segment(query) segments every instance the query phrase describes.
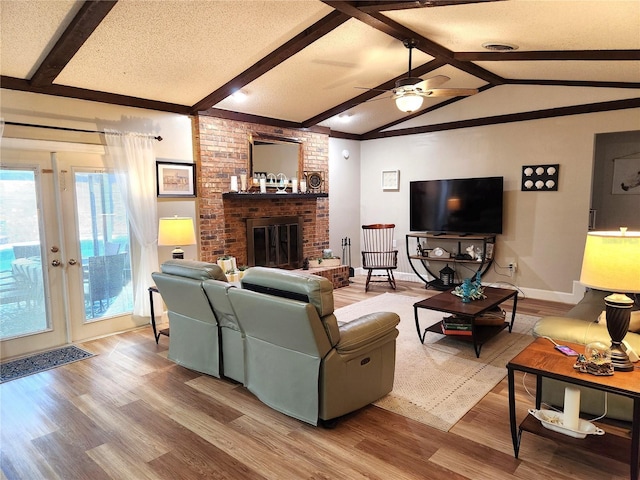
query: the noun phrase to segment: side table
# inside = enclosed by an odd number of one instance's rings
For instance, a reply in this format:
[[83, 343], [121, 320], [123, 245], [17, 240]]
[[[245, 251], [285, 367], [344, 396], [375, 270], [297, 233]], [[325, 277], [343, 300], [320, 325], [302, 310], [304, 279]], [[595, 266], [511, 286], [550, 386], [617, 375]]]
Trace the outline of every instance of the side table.
[[[630, 480], [638, 480], [640, 472], [639, 456], [640, 452], [640, 372], [637, 367], [631, 372], [617, 372], [612, 376], [596, 376], [579, 372], [573, 368], [575, 357], [568, 357], [557, 351], [548, 339], [538, 338], [507, 364], [508, 378], [510, 425], [514, 452], [514, 457], [518, 457], [522, 433], [524, 431], [589, 450], [595, 453], [625, 462], [630, 462]], [[515, 389], [514, 371], [526, 372], [536, 376], [536, 409], [540, 409], [543, 377], [552, 378], [576, 385], [625, 396], [633, 399], [633, 407], [631, 431], [631, 439], [608, 432], [602, 436], [588, 436], [583, 439], [577, 439], [544, 428], [539, 421], [529, 414], [518, 426], [516, 422]], [[568, 343], [567, 345], [577, 351], [582, 351], [584, 346]]]
[[156, 344], [158, 344], [160, 335], [164, 335], [168, 337], [170, 336], [170, 329], [168, 328], [157, 330], [155, 318], [154, 306], [153, 299], [153, 294], [159, 292], [156, 286], [152, 286], [148, 288], [149, 294], [151, 321], [153, 332], [155, 338]]

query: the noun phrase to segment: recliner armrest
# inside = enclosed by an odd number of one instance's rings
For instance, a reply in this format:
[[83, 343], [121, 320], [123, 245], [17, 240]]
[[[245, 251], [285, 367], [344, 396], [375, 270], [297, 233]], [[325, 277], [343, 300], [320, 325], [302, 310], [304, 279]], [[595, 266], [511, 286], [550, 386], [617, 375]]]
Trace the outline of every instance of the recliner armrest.
[[398, 332], [396, 328], [400, 320], [399, 316], [395, 313], [389, 312], [377, 312], [365, 315], [357, 319], [340, 326], [340, 340], [335, 347], [339, 353], [348, 353], [359, 349], [387, 336], [395, 331], [394, 339]]

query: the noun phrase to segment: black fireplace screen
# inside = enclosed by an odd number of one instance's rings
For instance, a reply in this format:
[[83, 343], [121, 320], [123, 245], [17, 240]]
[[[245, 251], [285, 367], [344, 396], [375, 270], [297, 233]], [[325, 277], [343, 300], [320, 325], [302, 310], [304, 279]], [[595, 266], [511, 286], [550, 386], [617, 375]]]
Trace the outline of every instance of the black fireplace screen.
[[300, 268], [302, 261], [302, 218], [295, 216], [283, 217], [255, 218], [247, 219], [247, 232], [248, 266], [263, 266], [285, 268]]

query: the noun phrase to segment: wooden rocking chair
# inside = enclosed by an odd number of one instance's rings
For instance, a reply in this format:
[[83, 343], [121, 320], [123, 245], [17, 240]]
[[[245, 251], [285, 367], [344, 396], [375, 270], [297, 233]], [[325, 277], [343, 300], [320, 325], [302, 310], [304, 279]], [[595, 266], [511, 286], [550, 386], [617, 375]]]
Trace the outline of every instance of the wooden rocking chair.
[[[388, 282], [395, 291], [396, 285], [393, 274], [393, 270], [397, 268], [397, 257], [398, 251], [394, 249], [393, 245], [395, 224], [372, 224], [370, 225], [362, 225], [363, 237], [362, 265], [368, 272], [365, 288], [365, 292], [368, 291], [370, 282], [386, 283]], [[375, 270], [384, 270], [385, 274], [372, 275]], [[372, 276], [377, 277], [385, 277], [385, 280], [371, 280]]]

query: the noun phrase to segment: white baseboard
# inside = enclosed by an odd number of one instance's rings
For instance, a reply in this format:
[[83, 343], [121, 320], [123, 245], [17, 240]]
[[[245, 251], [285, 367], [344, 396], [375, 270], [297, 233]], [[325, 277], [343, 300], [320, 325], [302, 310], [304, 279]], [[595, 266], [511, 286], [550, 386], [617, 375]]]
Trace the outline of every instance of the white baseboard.
[[[584, 286], [575, 280], [572, 286], [573, 292], [560, 292], [531, 288], [515, 286], [515, 287], [523, 293], [526, 298], [530, 298], [569, 304], [576, 304], [583, 298], [585, 290]], [[394, 271], [394, 276], [396, 280], [418, 283], [425, 283], [415, 273], [411, 273]], [[368, 271], [358, 266], [354, 271], [356, 275], [366, 275]], [[514, 285], [504, 282], [503, 285], [507, 288], [513, 288]], [[501, 282], [486, 283], [498, 287], [499, 287]]]

